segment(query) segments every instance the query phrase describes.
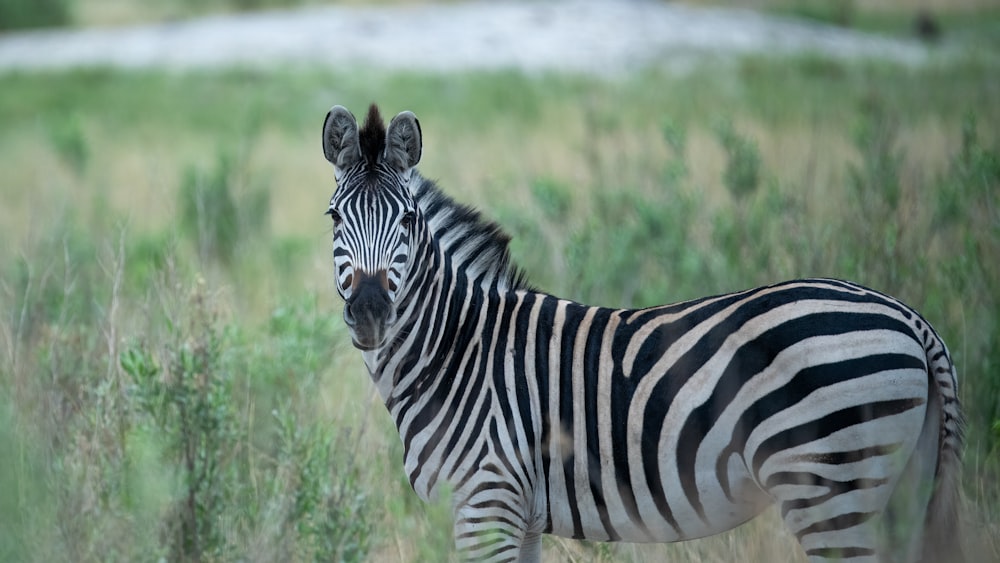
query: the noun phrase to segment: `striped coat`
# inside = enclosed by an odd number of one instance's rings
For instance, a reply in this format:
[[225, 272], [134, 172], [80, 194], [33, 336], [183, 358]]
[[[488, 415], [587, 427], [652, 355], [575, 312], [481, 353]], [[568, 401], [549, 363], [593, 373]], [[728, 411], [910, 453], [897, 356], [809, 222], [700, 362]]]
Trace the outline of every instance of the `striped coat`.
[[421, 155], [419, 124], [410, 112], [401, 113], [385, 128], [374, 106], [361, 130], [347, 110], [335, 106], [324, 124], [324, 149], [339, 182], [328, 211], [334, 218], [334, 261], [347, 324], [404, 443], [404, 468], [417, 495], [432, 500], [445, 485], [453, 493], [456, 547], [469, 559], [538, 561], [541, 533], [603, 541], [672, 542], [714, 534], [736, 527], [774, 503], [811, 560], [877, 561], [881, 556], [960, 558], [956, 538], [957, 474], [962, 439], [955, 370], [943, 341], [916, 312], [891, 297], [842, 280], [802, 280], [638, 311], [590, 307], [535, 291], [510, 263], [506, 235], [471, 209], [456, 203], [413, 170]]

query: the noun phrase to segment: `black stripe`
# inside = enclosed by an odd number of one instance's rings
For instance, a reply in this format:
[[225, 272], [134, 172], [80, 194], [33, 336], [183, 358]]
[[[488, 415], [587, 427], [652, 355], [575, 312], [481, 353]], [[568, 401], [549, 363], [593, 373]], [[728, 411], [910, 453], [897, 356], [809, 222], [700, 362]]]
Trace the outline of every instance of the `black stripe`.
[[486, 560], [499, 562], [506, 561], [512, 561], [516, 560], [516, 555], [512, 555], [510, 558], [504, 559], [497, 559], [500, 555], [518, 547], [515, 545], [508, 544], [485, 554], [481, 554], [481, 559]]
[[623, 360], [627, 347], [639, 325], [628, 325], [623, 319], [617, 326], [613, 339], [611, 352], [613, 363], [613, 369], [610, 396], [611, 437], [611, 444], [615, 473], [615, 483], [618, 488], [624, 507], [632, 524], [650, 539], [653, 537], [639, 513], [631, 478], [631, 464], [628, 453], [629, 410], [635, 390], [640, 378], [626, 377], [623, 371]]
[[[415, 326], [419, 325], [418, 337], [408, 349], [402, 350], [404, 339], [394, 340], [387, 355], [392, 357], [401, 352], [407, 355], [401, 362], [398, 373], [394, 374], [394, 385], [402, 374], [410, 374], [425, 355], [434, 352], [437, 337], [450, 322], [443, 318], [446, 299], [442, 297], [447, 287], [447, 274], [443, 283], [436, 283], [428, 271], [423, 273], [423, 277], [415, 281], [419, 289], [409, 294], [405, 301], [401, 303], [400, 309], [405, 311], [409, 308], [410, 302], [420, 296], [420, 301], [414, 313], [408, 317], [403, 330], [408, 334], [413, 331]], [[414, 375], [414, 392], [418, 397], [434, 382], [438, 382], [438, 374], [442, 372], [441, 358], [432, 358], [438, 360], [429, 362], [426, 369]], [[396, 399], [387, 398], [386, 406], [391, 409]], [[438, 346], [449, 344], [453, 341], [441, 340]], [[431, 331], [431, 323], [435, 324], [435, 329]], [[431, 307], [435, 308], [432, 314]]]
[[796, 536], [800, 541], [805, 536], [809, 534], [843, 530], [857, 526], [864, 523], [877, 514], [873, 512], [853, 512], [839, 515], [824, 521], [817, 522], [796, 532]]
[[[468, 298], [474, 302], [457, 335], [456, 349], [467, 350], [467, 355], [458, 355], [447, 365], [444, 373], [437, 375], [437, 386], [429, 396], [423, 396], [416, 400], [404, 403], [396, 417], [397, 422], [404, 420], [409, 407], [418, 407], [418, 413], [414, 416], [403, 437], [404, 446], [408, 449], [414, 436], [432, 423], [438, 411], [443, 408], [451, 409], [453, 416], [459, 414], [454, 411], [465, 396], [474, 397], [467, 392], [468, 385], [473, 385], [478, 392], [482, 385], [481, 369], [477, 371], [475, 379], [470, 371], [475, 365], [473, 358], [480, 353], [479, 346], [471, 344], [475, 335], [475, 329], [478, 319], [476, 313], [481, 309], [483, 297], [481, 293], [473, 292]], [[411, 481], [415, 481], [423, 467], [423, 463], [430, 451], [439, 444], [450, 425], [441, 423], [435, 430], [431, 439], [420, 456], [420, 462], [411, 477]], [[458, 372], [464, 357], [470, 358], [466, 366], [465, 373], [460, 376]], [[450, 315], [450, 324], [458, 325], [458, 315]], [[453, 404], [448, 405], [449, 395], [456, 385], [452, 398]], [[463, 416], [466, 416], [471, 405], [467, 401]], [[456, 438], [452, 436], [452, 444]], [[452, 306], [458, 306], [457, 302]]]
[[[468, 358], [467, 368], [463, 373], [453, 400], [463, 402], [461, 413], [455, 418], [450, 419], [436, 430], [428, 445], [418, 458], [418, 468], [423, 466], [427, 458], [424, 454], [437, 447], [444, 434], [441, 429], [453, 429], [452, 435], [440, 453], [442, 459], [459, 446], [459, 440], [475, 408], [479, 411], [472, 431], [467, 440], [475, 442], [481, 438], [486, 420], [492, 412], [492, 403], [489, 399], [494, 396], [488, 391], [483, 394], [483, 388], [491, 374], [487, 373], [488, 361], [492, 352], [484, 343], [482, 347], [476, 345], [464, 356]], [[486, 298], [485, 317], [485, 326], [494, 326], [497, 318], [500, 300], [496, 295], [492, 294]], [[476, 313], [483, 314], [482, 306], [470, 309], [469, 318], [477, 318]], [[473, 295], [480, 299], [484, 298], [481, 291], [474, 291]], [[471, 372], [478, 355], [478, 365], [473, 376]], [[431, 477], [431, 483], [437, 479], [437, 469]], [[464, 388], [471, 378], [471, 389]], [[460, 483], [452, 482], [452, 487], [461, 487]], [[456, 358], [453, 363], [459, 363], [460, 359]], [[453, 477], [453, 472], [448, 477]], [[464, 447], [458, 451], [464, 451]]]
[[[515, 320], [514, 354], [515, 384], [515, 390], [518, 409], [518, 419], [523, 429], [527, 443], [522, 447], [529, 457], [533, 456], [536, 446], [534, 420], [530, 396], [529, 381], [529, 368], [525, 354], [531, 312], [535, 304], [536, 294], [528, 293], [523, 296], [522, 303]], [[539, 375], [536, 370], [535, 377], [531, 379], [539, 386], [543, 386], [547, 383], [539, 379]], [[536, 345], [536, 356], [542, 350]], [[545, 410], [548, 405], [542, 404], [541, 410]]]
[[586, 308], [572, 303], [564, 307], [565, 315], [562, 327], [560, 358], [560, 403], [559, 420], [564, 437], [560, 437], [562, 445], [573, 444], [569, 453], [563, 451], [562, 469], [567, 491], [567, 500], [571, 513], [573, 529], [572, 538], [577, 539], [584, 539], [580, 514], [579, 500], [576, 495], [575, 471], [576, 453], [575, 431], [573, 417], [575, 405], [573, 399], [573, 365], [576, 336], [586, 312]]
[[804, 551], [808, 558], [813, 556], [836, 560], [859, 557], [868, 557], [876, 555], [875, 550], [870, 548], [852, 547], [828, 547], [824, 548], [814, 548]]
[[[422, 356], [429, 348], [440, 333], [439, 356], [433, 358], [420, 373], [415, 376], [414, 392], [423, 397], [426, 389], [436, 384], [438, 387], [433, 400], [437, 400], [442, 404], [459, 366], [454, 362], [450, 365], [443, 365], [447, 355], [459, 346], [466, 350], [473, 335], [471, 317], [461, 318], [459, 312], [462, 304], [466, 298], [467, 287], [462, 280], [452, 278], [446, 260], [441, 269], [443, 278], [434, 297], [436, 310], [434, 316], [424, 313], [420, 315], [420, 334], [425, 336], [420, 350], [414, 351]], [[408, 410], [414, 406], [417, 401], [405, 402], [396, 416], [397, 425], [404, 419]], [[386, 407], [391, 412], [399, 401], [406, 399], [407, 395], [393, 396], [385, 399]], [[435, 324], [432, 331], [430, 325], [432, 319]], [[426, 283], [434, 283], [429, 278]], [[449, 314], [445, 316], [446, 309]]]
[[541, 459], [544, 478], [541, 485], [544, 489], [547, 511], [544, 531], [549, 534], [552, 530], [551, 507], [549, 480], [552, 470], [548, 447], [552, 435], [549, 412], [549, 365], [548, 360], [557, 303], [555, 298], [545, 295], [541, 295], [542, 303], [539, 308], [536, 326], [536, 347], [534, 376], [536, 380], [539, 397], [541, 429]]
[[855, 450], [836, 452], [819, 453], [809, 454], [802, 454], [795, 457], [796, 462], [803, 462], [830, 465], [840, 465], [854, 463], [873, 457], [888, 455], [898, 450], [902, 444], [898, 443], [894, 443], [860, 448]]
[[[495, 321], [488, 320], [486, 325], [493, 334], [494, 338], [489, 355], [492, 359], [492, 373], [493, 387], [497, 392], [496, 397], [505, 433], [509, 435], [512, 451], [516, 456], [525, 445], [519, 443], [518, 433], [516, 428], [520, 423], [519, 419], [515, 417], [511, 400], [517, 398], [516, 386], [524, 384], [519, 383], [517, 375], [524, 372], [518, 371], [513, 374], [515, 389], [507, 388], [507, 382], [505, 364], [508, 351], [508, 337], [511, 322], [519, 307], [523, 307], [514, 296], [500, 296], [494, 291], [490, 291], [491, 300], [495, 299], [505, 305]], [[512, 470], [510, 474], [520, 480], [521, 471]], [[498, 435], [495, 439], [496, 446], [499, 450], [501, 442]]]
[[[523, 491], [519, 491], [515, 485], [507, 481], [499, 480], [484, 481], [480, 479], [476, 483], [469, 496], [470, 499], [481, 493], [486, 492], [492, 497], [496, 491], [507, 491], [516, 496], [520, 495]], [[497, 499], [492, 499], [491, 501], [513, 513], [519, 512], [505, 501]], [[494, 466], [495, 470], [492, 472], [499, 477], [503, 477], [499, 471], [499, 467]]]
[[718, 300], [713, 303], [704, 306], [697, 310], [684, 314], [684, 319], [688, 319], [691, 326], [695, 326], [738, 301], [769, 288], [761, 287], [745, 291], [728, 294], [704, 297], [678, 303], [630, 311], [626, 314], [625, 318], [629, 324], [640, 326], [648, 322], [653, 321], [665, 315], [673, 315], [683, 313], [687, 310], [712, 300]]
[[768, 477], [763, 487], [769, 491], [776, 487], [784, 485], [802, 485], [824, 487], [828, 490], [822, 495], [785, 501], [781, 505], [781, 515], [784, 520], [789, 511], [808, 508], [820, 505], [840, 495], [863, 489], [869, 489], [878, 487], [887, 483], [889, 478], [859, 478], [846, 481], [840, 481], [823, 477], [814, 473], [802, 472], [777, 472]]
[[[514, 529], [518, 529], [525, 524], [520, 521], [515, 521], [503, 515], [491, 515], [480, 517], [470, 517], [462, 518], [461, 522], [473, 524], [491, 524], [489, 525], [504, 524]], [[471, 531], [456, 535], [456, 539], [463, 537], [470, 537], [476, 535], [481, 532], [475, 531]]]
[[753, 457], [752, 467], [755, 474], [759, 474], [760, 469], [767, 458], [777, 452], [793, 448], [806, 443], [827, 437], [837, 431], [868, 421], [901, 413], [922, 405], [927, 401], [913, 398], [879, 401], [841, 409], [820, 418], [778, 433], [762, 442]]
[[596, 309], [591, 320], [585, 345], [583, 366], [584, 402], [586, 425], [587, 467], [591, 492], [595, 506], [609, 541], [619, 541], [620, 537], [612, 525], [604, 496], [605, 485], [615, 486], [614, 475], [602, 476], [600, 437], [598, 427], [598, 409], [601, 407], [598, 396], [601, 346], [611, 312], [607, 309]]

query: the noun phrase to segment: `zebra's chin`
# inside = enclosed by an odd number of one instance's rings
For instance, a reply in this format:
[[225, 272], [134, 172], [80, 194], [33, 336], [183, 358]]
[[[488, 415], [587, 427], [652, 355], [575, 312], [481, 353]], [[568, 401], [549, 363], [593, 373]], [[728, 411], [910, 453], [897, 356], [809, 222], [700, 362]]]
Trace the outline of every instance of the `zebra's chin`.
[[363, 351], [370, 351], [381, 347], [386, 337], [387, 326], [395, 320], [395, 314], [390, 311], [387, 315], [389, 318], [368, 314], [363, 315], [360, 320], [347, 314], [345, 319], [349, 330], [354, 347]]
[[379, 330], [368, 331], [360, 330], [356, 327], [350, 330], [352, 343], [354, 347], [362, 351], [371, 351], [377, 349], [382, 345], [384, 332]]
[[377, 341], [367, 342], [361, 342], [356, 338], [352, 338], [352, 343], [354, 347], [362, 351], [371, 351], [377, 349], [381, 343]]

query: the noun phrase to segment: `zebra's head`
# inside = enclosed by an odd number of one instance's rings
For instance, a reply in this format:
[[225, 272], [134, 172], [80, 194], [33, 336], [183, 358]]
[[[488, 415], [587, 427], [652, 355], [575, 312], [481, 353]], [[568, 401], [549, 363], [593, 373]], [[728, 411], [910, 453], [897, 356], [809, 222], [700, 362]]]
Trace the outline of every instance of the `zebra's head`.
[[409, 263], [409, 250], [418, 211], [409, 186], [413, 170], [421, 155], [421, 135], [418, 121], [411, 112], [403, 112], [394, 117], [386, 128], [374, 103], [361, 130], [352, 114], [342, 106], [334, 106], [327, 115], [323, 129], [323, 147], [326, 158], [334, 165], [337, 188], [330, 202], [328, 212], [333, 221], [333, 251], [338, 291], [345, 301], [344, 318], [351, 332], [354, 345], [361, 350], [372, 350], [382, 345], [388, 329], [396, 320], [396, 303]]

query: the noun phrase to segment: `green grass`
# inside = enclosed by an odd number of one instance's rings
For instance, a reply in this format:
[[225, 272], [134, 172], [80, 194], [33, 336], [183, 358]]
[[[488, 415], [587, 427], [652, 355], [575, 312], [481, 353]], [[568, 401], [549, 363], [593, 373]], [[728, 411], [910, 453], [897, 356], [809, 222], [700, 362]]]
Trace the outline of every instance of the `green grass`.
[[[995, 62], [977, 58], [919, 69], [808, 58], [751, 58], [679, 76], [651, 70], [614, 82], [559, 75], [528, 77], [513, 72], [431, 75], [305, 71], [186, 73], [85, 71], [0, 76], [0, 166], [3, 170], [0, 261], [0, 449], [12, 453], [0, 472], [0, 560], [196, 560], [432, 559], [451, 547], [446, 505], [425, 506], [408, 490], [398, 440], [345, 333], [332, 281], [328, 222], [322, 215], [334, 184], [320, 150], [319, 127], [330, 104], [340, 103], [359, 113], [376, 100], [388, 115], [409, 108], [419, 116], [426, 139], [421, 170], [461, 201], [478, 206], [514, 235], [513, 252], [535, 285], [562, 296], [611, 306], [650, 305], [813, 274], [849, 278], [897, 296], [920, 310], [945, 337], [958, 363], [969, 424], [965, 477], [966, 527], [979, 561], [1000, 559], [1000, 403], [1000, 288], [1000, 141]], [[606, 546], [547, 540], [546, 555], [556, 559], [772, 560], [789, 557], [791, 542], [772, 515], [722, 537], [672, 546]]]
[[145, 2], [141, 0], [0, 0], [0, 30], [69, 26], [109, 26], [166, 22], [206, 15], [293, 8], [307, 5], [326, 4], [405, 3], [405, 0], [386, 0], [379, 2], [368, 0], [161, 0], [154, 2]]

